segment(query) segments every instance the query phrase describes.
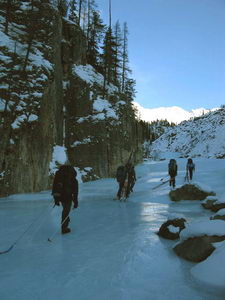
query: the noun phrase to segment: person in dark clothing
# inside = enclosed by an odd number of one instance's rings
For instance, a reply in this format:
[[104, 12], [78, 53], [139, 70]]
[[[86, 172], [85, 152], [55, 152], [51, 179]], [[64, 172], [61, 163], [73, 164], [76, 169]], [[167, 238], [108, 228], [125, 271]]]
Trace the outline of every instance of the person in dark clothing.
[[175, 179], [176, 175], [177, 177], [177, 172], [178, 168], [176, 162], [176, 160], [175, 159], [171, 159], [168, 165], [168, 171], [170, 178], [169, 182], [170, 186], [172, 186], [174, 189], [176, 184]]
[[126, 177], [126, 168], [122, 165], [117, 168], [116, 177], [117, 181], [119, 184], [119, 188], [117, 194], [117, 199], [120, 200], [121, 198], [122, 191], [124, 186], [124, 184]]
[[136, 175], [135, 171], [134, 166], [131, 166], [130, 172], [129, 175], [128, 180], [130, 183], [130, 187], [129, 185], [130, 191], [131, 192], [133, 192], [133, 188], [135, 184], [136, 180]]
[[189, 177], [191, 181], [193, 177], [193, 173], [195, 170], [195, 164], [194, 164], [192, 159], [190, 157], [187, 162], [186, 169], [187, 175], [187, 179], [189, 174]]
[[73, 201], [73, 207], [76, 208], [78, 207], [78, 182], [76, 178], [77, 174], [77, 173], [74, 168], [70, 165], [62, 165], [56, 173], [54, 179], [52, 191], [52, 195], [53, 195], [55, 201], [55, 205], [60, 205], [61, 202], [63, 208], [62, 213], [61, 228], [62, 234], [68, 233], [72, 230], [68, 227], [70, 221], [69, 214], [71, 209], [72, 203]]
[[131, 163], [127, 163], [126, 166], [126, 177], [127, 181], [126, 190], [126, 198], [128, 198], [130, 194], [130, 192], [133, 192], [133, 188], [135, 184], [136, 179], [136, 175], [135, 172], [134, 167]]

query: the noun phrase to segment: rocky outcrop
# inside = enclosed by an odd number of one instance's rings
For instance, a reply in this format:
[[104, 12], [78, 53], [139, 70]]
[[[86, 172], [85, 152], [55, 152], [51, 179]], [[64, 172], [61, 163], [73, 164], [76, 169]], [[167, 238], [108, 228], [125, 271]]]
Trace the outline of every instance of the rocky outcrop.
[[[127, 161], [133, 150], [132, 163], [140, 162], [142, 155], [142, 144], [145, 138], [145, 126], [136, 120], [132, 105], [127, 97], [109, 83], [106, 93], [100, 83], [92, 78], [101, 78], [102, 75], [89, 68], [93, 75], [89, 82], [73, 70], [81, 64], [81, 71], [86, 68], [86, 39], [80, 27], [66, 19], [63, 12], [54, 7], [47, 1], [35, 1], [35, 10], [31, 6], [29, 1], [15, 3], [11, 11], [11, 20], [13, 24], [9, 24], [8, 34], [4, 33], [4, 15], [0, 6], [0, 17], [3, 22], [0, 23], [0, 33], [4, 40], [4, 45], [0, 42], [0, 60], [4, 57], [4, 68], [5, 76], [2, 80], [0, 90], [0, 196], [21, 192], [33, 192], [51, 188], [51, 176], [49, 176], [49, 165], [52, 159], [53, 147], [57, 145], [65, 145], [68, 156], [73, 165], [83, 169], [89, 169], [86, 181], [102, 177], [114, 176], [117, 166]], [[27, 42], [33, 38], [27, 62], [25, 63], [26, 52], [22, 57], [22, 49], [29, 49]], [[96, 111], [96, 101], [100, 100], [105, 104], [100, 111]], [[34, 12], [42, 20], [41, 24], [33, 22]], [[15, 25], [20, 29], [17, 37], [15, 33]]]
[[180, 236], [180, 232], [185, 228], [185, 224], [186, 220], [183, 218], [177, 218], [175, 219], [166, 221], [166, 222], [162, 224], [157, 234], [162, 237], [167, 239], [174, 240], [179, 238]]
[[211, 210], [214, 212], [218, 212], [220, 210], [225, 208], [225, 203], [216, 202], [215, 201], [211, 207]]
[[210, 220], [224, 220], [225, 222], [225, 209], [222, 209], [218, 211], [214, 216], [210, 217]]
[[214, 249], [213, 243], [221, 242], [225, 240], [225, 222], [220, 220], [215, 220], [211, 221], [209, 220], [205, 220], [207, 221], [195, 222], [187, 224], [185, 229], [180, 233], [181, 242], [174, 247], [174, 250], [177, 254], [179, 256], [190, 261], [199, 262], [207, 258], [211, 254]]
[[197, 185], [191, 184], [186, 184], [181, 187], [174, 190], [170, 191], [169, 195], [171, 200], [173, 201], [188, 200], [204, 200], [206, 197], [211, 195], [213, 196], [216, 194], [213, 192], [211, 192], [203, 190], [202, 188]]
[[190, 238], [177, 245], [173, 248], [176, 254], [181, 257], [189, 261], [194, 262], [200, 262], [206, 259], [215, 249], [212, 245], [210, 241], [207, 237], [193, 237], [195, 238]]
[[213, 205], [218, 199], [217, 197], [213, 196], [208, 196], [201, 204], [205, 209], [209, 209], [210, 210], [213, 206]]

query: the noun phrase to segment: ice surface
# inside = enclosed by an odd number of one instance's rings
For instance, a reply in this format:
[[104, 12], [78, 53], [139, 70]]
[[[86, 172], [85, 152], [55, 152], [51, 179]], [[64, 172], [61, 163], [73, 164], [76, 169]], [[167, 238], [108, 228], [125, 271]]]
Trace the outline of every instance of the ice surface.
[[[224, 250], [218, 248], [218, 255], [213, 256], [210, 265], [196, 271], [197, 265], [185, 261], [177, 257], [172, 249], [176, 242], [161, 239], [156, 233], [161, 226], [172, 213], [186, 218], [190, 225], [193, 221], [208, 221], [211, 213], [201, 207], [199, 202], [186, 202], [174, 203], [168, 199], [169, 188], [168, 183], [157, 189], [151, 190], [167, 173], [168, 160], [164, 161], [147, 161], [143, 164], [136, 167], [137, 182], [127, 204], [113, 201], [118, 187], [115, 179], [106, 179], [80, 184], [79, 203], [79, 209], [71, 211], [71, 233], [63, 236], [59, 233], [60, 223], [61, 207], [53, 207], [52, 199], [49, 190], [41, 193], [14, 195], [0, 200], [0, 251], [5, 250], [34, 222], [27, 232], [9, 253], [0, 255], [0, 299], [6, 300], [43, 299], [53, 300], [57, 299], [70, 300], [74, 299], [81, 300], [168, 300], [174, 299], [183, 300], [221, 300], [225, 298], [225, 291], [217, 288], [224, 284], [225, 269], [223, 264]], [[212, 186], [219, 196], [224, 193], [224, 178], [225, 160], [196, 159], [198, 168], [195, 174], [203, 184]], [[179, 170], [176, 184], [182, 184], [185, 174], [186, 159], [177, 159]], [[51, 244], [46, 239], [58, 230]], [[208, 277], [199, 285], [199, 278]], [[209, 275], [209, 266], [213, 272]]]

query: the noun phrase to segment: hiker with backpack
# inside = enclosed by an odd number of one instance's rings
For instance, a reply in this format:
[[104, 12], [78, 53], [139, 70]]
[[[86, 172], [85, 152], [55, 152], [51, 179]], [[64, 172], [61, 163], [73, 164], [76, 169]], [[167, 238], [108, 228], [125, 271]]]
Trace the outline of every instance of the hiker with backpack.
[[63, 164], [56, 173], [54, 179], [52, 191], [53, 198], [54, 196], [55, 205], [59, 206], [61, 204], [63, 208], [62, 213], [61, 226], [61, 230], [62, 234], [68, 233], [72, 230], [68, 227], [70, 221], [69, 214], [71, 209], [72, 203], [73, 201], [73, 208], [77, 208], [78, 206], [78, 182], [76, 178], [77, 174], [77, 173], [73, 167], [67, 162], [64, 166]]
[[177, 175], [177, 171], [178, 169], [177, 164], [175, 159], [170, 159], [170, 161], [168, 165], [168, 171], [170, 178], [169, 182], [170, 186], [173, 186], [171, 187], [175, 188], [176, 182], [175, 183], [175, 178]]
[[195, 164], [194, 164], [192, 159], [190, 157], [187, 162], [186, 168], [186, 172], [187, 180], [190, 179], [191, 181], [193, 177], [193, 173], [195, 170]]

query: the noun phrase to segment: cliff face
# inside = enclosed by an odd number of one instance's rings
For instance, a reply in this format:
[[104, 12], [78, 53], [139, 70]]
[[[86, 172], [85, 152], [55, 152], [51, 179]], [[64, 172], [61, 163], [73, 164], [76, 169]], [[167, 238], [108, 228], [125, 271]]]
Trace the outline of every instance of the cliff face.
[[[133, 162], [141, 161], [142, 153], [142, 144], [145, 138], [143, 127], [135, 120], [134, 112], [128, 100], [112, 85], [107, 85], [107, 94], [102, 98], [103, 77], [90, 66], [86, 64], [86, 41], [81, 28], [62, 17], [61, 12], [45, 0], [43, 4], [38, 1], [35, 7], [30, 7], [27, 1], [17, 1], [21, 3], [15, 9], [10, 18], [11, 22], [7, 31], [5, 29], [6, 16], [4, 14], [4, 6], [0, 7], [0, 65], [1, 71], [0, 106], [0, 195], [4, 195], [21, 192], [32, 192], [47, 189], [51, 186], [51, 177], [49, 171], [49, 165], [52, 160], [53, 149], [54, 145], [66, 145], [68, 156], [72, 164], [82, 169], [88, 168], [90, 174], [89, 179], [100, 177], [113, 176], [117, 166], [128, 159], [132, 150], [134, 151]], [[35, 13], [39, 14], [40, 21], [34, 35], [31, 21]]]

